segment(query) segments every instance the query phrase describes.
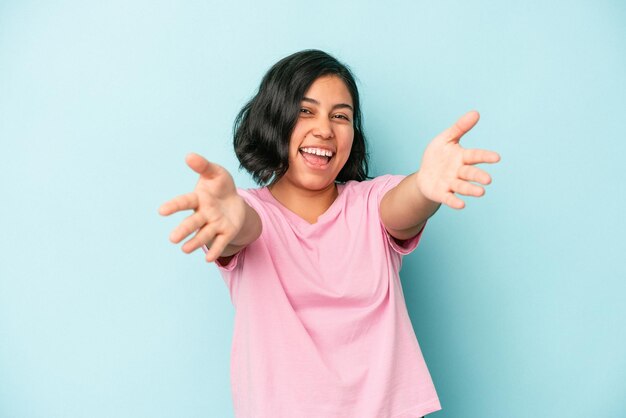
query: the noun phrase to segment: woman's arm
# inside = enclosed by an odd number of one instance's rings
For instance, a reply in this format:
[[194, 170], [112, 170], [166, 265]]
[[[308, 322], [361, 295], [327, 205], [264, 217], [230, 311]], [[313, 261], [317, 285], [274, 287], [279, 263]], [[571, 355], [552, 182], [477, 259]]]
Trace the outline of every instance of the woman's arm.
[[170, 235], [170, 241], [178, 243], [196, 231], [195, 235], [181, 246], [184, 252], [189, 253], [205, 245], [209, 248], [205, 256], [206, 260], [210, 262], [214, 261], [220, 257], [227, 257], [233, 255], [258, 238], [261, 234], [262, 226], [259, 216], [254, 209], [250, 207], [238, 193], [232, 177], [228, 171], [219, 165], [209, 162], [200, 155], [191, 153], [187, 156], [186, 161], [189, 166], [201, 176], [193, 192], [179, 196], [163, 204], [159, 209], [160, 214], [166, 216], [182, 210], [193, 210], [195, 213], [186, 218]]
[[435, 213], [441, 205], [439, 203], [431, 201], [422, 194], [417, 186], [417, 177], [420, 172], [416, 172], [405, 178], [395, 187], [387, 192], [382, 199], [380, 207], [380, 214], [383, 224], [390, 235], [399, 240], [405, 240], [414, 237], [421, 229], [424, 225], [427, 219]]
[[244, 202], [245, 206], [245, 217], [243, 225], [239, 233], [225, 248], [221, 253], [219, 258], [230, 257], [243, 249], [248, 245], [256, 240], [260, 235], [262, 231], [262, 224], [258, 213], [250, 206]]
[[381, 221], [391, 235], [400, 240], [411, 238], [419, 232], [428, 218], [434, 214], [442, 203], [456, 209], [462, 209], [466, 204], [454, 193], [478, 197], [484, 195], [485, 189], [469, 182], [476, 182], [485, 185], [492, 183], [488, 173], [473, 165], [481, 163], [497, 163], [501, 158], [496, 152], [479, 149], [464, 149], [459, 144], [460, 138], [479, 121], [479, 112], [472, 111], [464, 115], [452, 126], [435, 137], [427, 147], [422, 158], [420, 170], [403, 179], [397, 186], [387, 192], [381, 201], [380, 210]]

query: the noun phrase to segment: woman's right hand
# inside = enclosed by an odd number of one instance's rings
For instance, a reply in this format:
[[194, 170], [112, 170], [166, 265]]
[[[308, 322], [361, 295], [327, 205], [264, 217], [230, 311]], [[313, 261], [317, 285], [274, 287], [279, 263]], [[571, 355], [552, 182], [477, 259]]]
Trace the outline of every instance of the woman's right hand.
[[194, 191], [177, 197], [161, 205], [158, 211], [162, 215], [166, 216], [184, 210], [194, 210], [194, 213], [182, 221], [172, 232], [169, 238], [174, 243], [179, 243], [193, 232], [197, 231], [193, 237], [183, 244], [182, 249], [185, 253], [190, 253], [205, 244], [209, 249], [205, 259], [210, 262], [219, 258], [229, 244], [238, 245], [232, 241], [240, 234], [246, 219], [246, 203], [238, 193], [232, 177], [228, 171], [219, 165], [210, 162], [198, 154], [191, 153], [186, 156], [186, 164], [200, 176]]

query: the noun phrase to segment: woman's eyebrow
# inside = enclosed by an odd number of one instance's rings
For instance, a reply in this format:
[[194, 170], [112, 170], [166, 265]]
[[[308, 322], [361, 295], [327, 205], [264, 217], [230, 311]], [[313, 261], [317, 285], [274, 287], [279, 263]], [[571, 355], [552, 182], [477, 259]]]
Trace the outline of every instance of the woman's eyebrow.
[[[351, 105], [344, 103], [338, 103], [340, 104], [335, 104], [332, 108], [333, 110], [339, 108], [347, 108], [353, 111], [353, 107]], [[303, 97], [302, 101], [310, 102], [316, 105], [320, 105], [320, 102], [314, 99], [307, 97]]]

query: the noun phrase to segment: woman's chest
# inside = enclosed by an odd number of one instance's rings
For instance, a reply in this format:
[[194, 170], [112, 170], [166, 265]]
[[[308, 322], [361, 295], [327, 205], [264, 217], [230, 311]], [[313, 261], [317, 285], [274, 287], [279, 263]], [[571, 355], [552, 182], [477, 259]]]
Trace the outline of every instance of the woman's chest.
[[263, 237], [269, 264], [275, 273], [275, 277], [294, 306], [317, 305], [329, 306], [333, 304], [350, 303], [356, 305], [366, 305], [386, 294], [393, 269], [391, 257], [384, 230], [377, 222], [373, 228], [366, 218], [357, 223], [353, 218], [352, 222], [344, 222], [338, 225], [321, 225], [315, 230], [303, 234], [287, 225], [284, 230], [272, 237]]

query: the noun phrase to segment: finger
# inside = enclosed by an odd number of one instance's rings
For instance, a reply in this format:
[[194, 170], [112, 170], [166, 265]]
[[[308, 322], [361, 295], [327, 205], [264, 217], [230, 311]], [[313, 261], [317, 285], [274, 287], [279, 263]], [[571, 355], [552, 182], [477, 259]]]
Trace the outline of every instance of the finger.
[[179, 196], [161, 205], [158, 211], [160, 214], [165, 216], [177, 212], [181, 210], [185, 210], [196, 209], [198, 206], [198, 198], [196, 193], [192, 192], [187, 194]]
[[212, 262], [219, 258], [228, 244], [229, 244], [230, 240], [226, 235], [217, 235], [211, 246], [210, 246], [208, 251], [205, 255], [206, 262]]
[[485, 189], [481, 187], [468, 182], [457, 179], [452, 181], [451, 186], [452, 191], [456, 193], [468, 196], [472, 196], [479, 197], [485, 194]]
[[458, 119], [454, 124], [443, 133], [444, 138], [449, 142], [458, 142], [462, 136], [475, 126], [478, 121], [480, 117], [479, 113], [476, 111], [470, 111], [465, 114]]
[[194, 251], [203, 245], [207, 245], [208, 248], [217, 233], [217, 225], [209, 223], [199, 230], [196, 233], [193, 237], [183, 244], [182, 249], [184, 253], [190, 253]]
[[198, 213], [196, 213], [186, 218], [179, 226], [177, 226], [171, 233], [169, 238], [171, 242], [176, 243], [180, 242], [192, 233], [202, 228], [207, 222], [205, 217]]
[[217, 164], [210, 162], [203, 157], [195, 153], [191, 153], [186, 156], [186, 162], [189, 167], [202, 176], [208, 178], [213, 178], [224, 170], [222, 167]]
[[443, 203], [450, 207], [454, 209], [462, 209], [465, 207], [465, 203], [460, 199], [450, 192], [447, 192], [442, 202]]
[[487, 150], [479, 149], [463, 149], [463, 160], [464, 164], [496, 163], [500, 160], [500, 156], [497, 152]]
[[487, 185], [491, 183], [491, 178], [488, 173], [481, 169], [477, 167], [470, 165], [462, 165], [458, 171], [458, 178], [469, 181], [476, 182]]

